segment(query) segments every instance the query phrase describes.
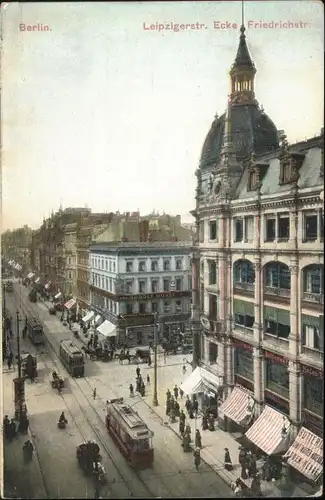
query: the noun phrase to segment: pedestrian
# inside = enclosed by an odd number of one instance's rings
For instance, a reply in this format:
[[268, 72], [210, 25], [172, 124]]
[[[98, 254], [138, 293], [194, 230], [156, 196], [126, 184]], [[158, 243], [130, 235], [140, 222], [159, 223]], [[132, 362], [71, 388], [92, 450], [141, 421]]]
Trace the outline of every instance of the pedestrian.
[[185, 423], [184, 421], [180, 419], [179, 424], [179, 431], [181, 436], [183, 436], [185, 429]]
[[167, 400], [170, 400], [171, 398], [171, 393], [169, 389], [167, 389], [166, 396]]
[[129, 387], [130, 395], [130, 397], [134, 397], [134, 388], [132, 384], [132, 382]]
[[177, 400], [179, 392], [177, 385], [175, 383], [175, 386], [173, 390], [175, 399]]
[[229, 450], [228, 448], [225, 448], [224, 463], [225, 469], [229, 471], [231, 471], [233, 468], [231, 459], [230, 455]]
[[3, 418], [3, 423], [4, 435], [6, 439], [10, 438], [10, 422], [8, 416], [9, 415], [5, 415], [4, 420]]
[[194, 452], [194, 462], [197, 472], [201, 463], [200, 449], [199, 448], [195, 448], [197, 449]]
[[257, 467], [256, 458], [255, 454], [251, 453], [250, 456], [250, 462], [249, 469], [248, 473], [249, 477], [254, 477], [257, 473]]
[[195, 444], [196, 448], [197, 448], [201, 449], [202, 447], [202, 440], [201, 435], [199, 429], [196, 430], [195, 440]]
[[189, 413], [191, 406], [191, 402], [189, 398], [189, 397], [188, 395], [185, 403], [185, 407], [188, 413]]
[[187, 365], [183, 364], [183, 372], [184, 376], [186, 372], [186, 366]]
[[150, 367], [152, 363], [151, 357], [149, 354], [148, 361], [148, 366]]
[[147, 385], [150, 385], [150, 377], [148, 373], [147, 376]]
[[97, 395], [97, 391], [95, 387], [93, 390], [93, 399], [95, 400]]
[[[12, 357], [11, 359], [10, 354], [8, 358], [7, 361], [8, 368], [9, 372], [11, 370], [12, 362]], [[9, 353], [11, 354], [13, 353]]]
[[177, 417], [181, 416], [180, 415], [180, 406], [178, 402], [176, 401], [174, 405], [175, 415]]
[[139, 367], [137, 367], [136, 370], [136, 374], [137, 378], [140, 378], [140, 373], [141, 371]]
[[196, 398], [193, 403], [193, 410], [197, 417], [198, 412], [198, 408], [199, 406], [198, 401]]
[[184, 395], [184, 392], [180, 387], [179, 392], [181, 399], [182, 399]]
[[181, 422], [182, 421], [183, 421], [185, 425], [185, 421], [186, 419], [185, 414], [183, 410], [181, 410], [179, 417]]
[[16, 436], [17, 431], [16, 430], [16, 424], [14, 420], [15, 419], [11, 419], [9, 427], [9, 432], [10, 440], [14, 439]]

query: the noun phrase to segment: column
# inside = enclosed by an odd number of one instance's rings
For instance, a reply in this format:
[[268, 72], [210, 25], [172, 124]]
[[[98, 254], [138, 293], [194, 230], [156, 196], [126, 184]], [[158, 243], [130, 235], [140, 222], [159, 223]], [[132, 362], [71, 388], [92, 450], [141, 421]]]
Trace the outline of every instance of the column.
[[210, 232], [209, 221], [208, 219], [203, 219], [204, 230], [203, 231], [204, 237], [204, 241], [205, 243], [209, 241], [210, 237]]
[[231, 335], [232, 329], [232, 297], [233, 293], [232, 272], [232, 264], [231, 255], [229, 255], [227, 260], [226, 267], [226, 282], [225, 301], [226, 323], [226, 332], [227, 336]]
[[300, 367], [299, 363], [291, 362], [290, 360], [288, 369], [289, 373], [289, 391], [290, 419], [293, 425], [291, 431], [291, 437], [293, 438], [297, 435], [299, 428], [301, 417], [301, 403], [300, 399], [302, 378], [301, 379]]
[[290, 243], [296, 243], [297, 237], [298, 236], [297, 232], [297, 228], [298, 218], [296, 213], [291, 213], [290, 216]]
[[298, 296], [299, 298], [298, 289], [298, 262], [293, 260], [290, 264], [291, 280], [290, 306], [290, 327], [289, 344], [289, 348], [290, 354], [296, 358], [299, 356], [299, 341], [300, 343], [298, 332], [298, 319], [299, 303]]
[[264, 389], [263, 382], [264, 378], [263, 375], [264, 369], [262, 348], [253, 348], [253, 355], [254, 377], [254, 398], [257, 404], [256, 411], [256, 417], [261, 413], [262, 407], [261, 408], [264, 398]]
[[203, 275], [204, 287], [204, 305], [203, 303], [204, 314], [208, 316], [210, 311], [209, 310], [209, 294], [206, 289], [209, 283], [209, 265], [208, 261], [205, 257], [203, 262], [204, 266], [204, 271]]
[[259, 344], [262, 340], [262, 317], [261, 310], [262, 306], [261, 287], [261, 266], [260, 257], [255, 258], [255, 284], [254, 307], [254, 326], [253, 324], [254, 332], [254, 341]]
[[321, 214], [322, 210], [320, 208], [317, 212], [317, 242], [321, 242], [321, 229], [322, 221]]

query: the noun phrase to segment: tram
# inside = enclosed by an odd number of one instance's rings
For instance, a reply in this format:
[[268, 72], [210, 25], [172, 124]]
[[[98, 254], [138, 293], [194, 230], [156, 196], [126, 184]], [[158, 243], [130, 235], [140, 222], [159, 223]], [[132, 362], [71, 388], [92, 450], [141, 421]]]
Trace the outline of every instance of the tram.
[[69, 374], [73, 377], [80, 377], [84, 376], [84, 357], [83, 353], [73, 341], [69, 340], [62, 340], [60, 343], [60, 356], [63, 363]]
[[125, 457], [132, 466], [138, 469], [144, 469], [152, 466], [154, 457], [154, 451], [152, 443], [153, 433], [133, 408], [127, 405], [120, 400], [113, 400], [107, 403], [106, 426], [109, 433], [112, 437]]
[[32, 317], [27, 319], [27, 330], [28, 336], [34, 345], [44, 344], [45, 339], [44, 334], [43, 326], [39, 319], [35, 317]]

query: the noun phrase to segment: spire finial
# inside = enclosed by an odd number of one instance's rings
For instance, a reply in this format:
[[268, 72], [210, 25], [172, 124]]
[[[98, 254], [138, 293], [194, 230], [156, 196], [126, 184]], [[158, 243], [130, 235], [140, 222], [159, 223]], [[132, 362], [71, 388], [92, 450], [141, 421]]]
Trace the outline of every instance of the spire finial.
[[241, 27], [244, 28], [244, 0], [242, 0], [242, 18]]

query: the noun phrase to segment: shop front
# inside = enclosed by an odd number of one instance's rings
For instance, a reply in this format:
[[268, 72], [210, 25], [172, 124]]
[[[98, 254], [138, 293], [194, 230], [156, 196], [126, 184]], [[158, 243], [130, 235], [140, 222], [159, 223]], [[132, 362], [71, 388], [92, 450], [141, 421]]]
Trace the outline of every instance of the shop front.
[[249, 344], [233, 339], [234, 351], [234, 367], [235, 383], [244, 387], [249, 391], [254, 392], [254, 372], [253, 351], [253, 347]]
[[255, 402], [253, 398], [253, 393], [240, 386], [235, 386], [228, 397], [219, 408], [218, 422], [220, 428], [229, 432], [245, 432], [253, 417]]
[[202, 408], [208, 406], [212, 406], [213, 400], [217, 401], [219, 392], [222, 387], [222, 378], [214, 374], [208, 370], [202, 367], [196, 367], [194, 371], [188, 376], [180, 387], [184, 392], [187, 396], [196, 396], [199, 403], [199, 407]]
[[285, 455], [288, 465], [292, 467], [311, 482], [317, 485], [323, 473], [323, 439], [313, 433], [306, 428], [302, 427], [293, 443]]
[[303, 425], [318, 436], [323, 437], [323, 418], [324, 396], [324, 387], [323, 372], [314, 368], [305, 365], [301, 365], [301, 369], [303, 378], [302, 419]]
[[290, 415], [289, 404], [289, 383], [288, 360], [281, 356], [275, 354], [268, 351], [264, 351], [265, 377], [265, 384], [264, 399], [266, 404], [283, 413], [286, 415]]

